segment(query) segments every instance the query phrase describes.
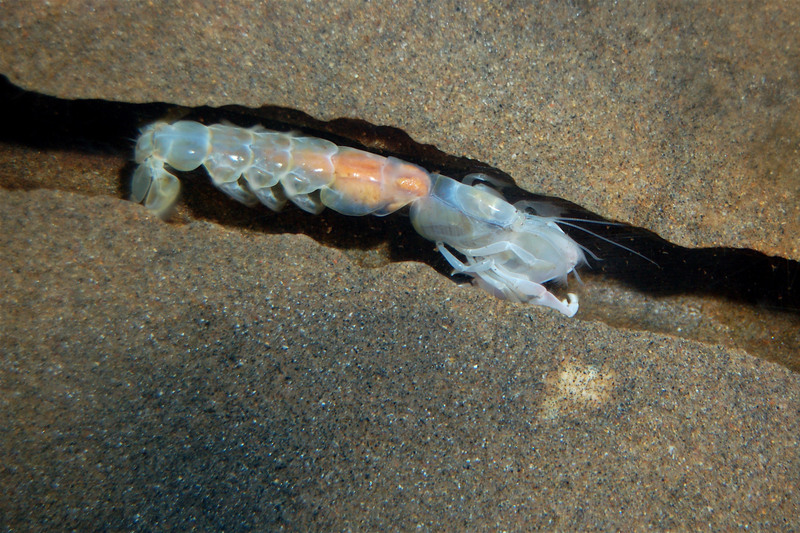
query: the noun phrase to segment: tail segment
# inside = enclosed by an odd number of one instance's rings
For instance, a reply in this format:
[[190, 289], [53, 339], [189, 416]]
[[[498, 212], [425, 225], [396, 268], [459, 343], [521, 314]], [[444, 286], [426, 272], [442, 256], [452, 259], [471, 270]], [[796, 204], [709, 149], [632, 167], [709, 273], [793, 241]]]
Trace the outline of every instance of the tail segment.
[[163, 162], [153, 157], [149, 157], [138, 166], [133, 176], [131, 187], [131, 199], [138, 203], [142, 203], [152, 212], [161, 217], [166, 217], [176, 201], [180, 190], [180, 183], [177, 177], [165, 170]]

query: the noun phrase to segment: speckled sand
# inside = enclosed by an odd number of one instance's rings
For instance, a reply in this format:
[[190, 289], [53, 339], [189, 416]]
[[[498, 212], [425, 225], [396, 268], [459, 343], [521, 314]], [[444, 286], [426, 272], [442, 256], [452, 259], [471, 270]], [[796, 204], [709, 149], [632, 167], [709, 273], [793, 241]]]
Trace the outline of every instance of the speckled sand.
[[[286, 527], [297, 530], [387, 529], [529, 529], [540, 525], [565, 529], [638, 527], [677, 528], [783, 527], [797, 519], [799, 375], [742, 353], [657, 335], [622, 330], [498, 302], [444, 280], [427, 266], [407, 262], [370, 270], [353, 265], [344, 253], [300, 237], [231, 231], [204, 222], [171, 227], [120, 200], [47, 191], [2, 193], [3, 343], [1, 428], [3, 521], [13, 528], [32, 523], [53, 528], [233, 529]], [[308, 276], [306, 264], [343, 266]], [[403, 281], [387, 290], [383, 277]]]
[[[122, 198], [131, 167], [116, 149], [48, 147], [19, 141], [0, 145], [0, 526], [12, 530], [440, 530], [789, 529], [800, 514], [800, 374], [715, 341], [703, 343], [600, 322], [497, 301], [478, 290], [451, 282], [427, 264], [409, 261], [403, 245], [424, 248], [401, 222], [307, 217], [320, 228], [308, 238], [302, 214], [240, 210], [207, 188], [190, 189], [174, 223], [166, 224]], [[218, 3], [176, 2], [169, 10], [131, 2], [54, 2], [32, 9], [28, 3], [0, 4], [0, 72], [22, 87], [51, 95], [135, 102], [293, 107], [319, 118], [351, 117], [400, 128], [419, 141], [496, 166], [530, 191], [560, 196], [606, 216], [645, 226], [680, 244], [748, 247], [798, 260], [800, 163], [797, 50], [800, 4], [561, 3], [496, 7], [490, 4], [383, 5], [374, 3], [233, 5], [218, 13]], [[688, 295], [647, 309], [664, 325], [681, 313], [708, 320], [708, 303]], [[587, 311], [604, 298], [645, 298], [589, 282], [584, 299]], [[353, 244], [337, 236], [338, 223], [352, 224]]]
[[750, 247], [771, 254], [800, 260], [800, 73], [798, 66], [800, 2], [746, 3], [707, 1], [693, 3], [631, 2], [512, 4], [441, 2], [430, 4], [347, 1], [331, 6], [324, 2], [238, 2], [221, 7], [215, 2], [55, 2], [32, 9], [22, 2], [0, 6], [0, 71], [22, 87], [66, 98], [98, 98], [137, 102], [164, 101], [188, 106], [236, 104], [257, 107], [268, 104], [296, 108], [322, 119], [349, 117], [401, 128], [419, 142], [433, 144], [449, 154], [470, 156], [507, 172], [529, 191], [562, 197], [607, 217], [650, 228], [674, 243], [691, 246]]

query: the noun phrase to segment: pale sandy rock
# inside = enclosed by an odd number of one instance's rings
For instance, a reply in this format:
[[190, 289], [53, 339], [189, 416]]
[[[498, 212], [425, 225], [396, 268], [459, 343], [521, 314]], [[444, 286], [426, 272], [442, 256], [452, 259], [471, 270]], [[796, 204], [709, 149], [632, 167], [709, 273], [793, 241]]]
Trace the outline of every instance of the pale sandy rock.
[[614, 329], [594, 321], [568, 320], [547, 310], [502, 304], [478, 291], [448, 283], [424, 264], [404, 262], [368, 269], [352, 261], [349, 252], [324, 246], [304, 236], [263, 234], [201, 222], [165, 225], [137, 205], [107, 197], [41, 190], [0, 192], [0, 332], [2, 336], [0, 437], [0, 516], [6, 529], [68, 530], [368, 530], [403, 529], [457, 530], [786, 529], [796, 520], [798, 505], [800, 382], [798, 374], [735, 350], [646, 333]]
[[351, 117], [400, 128], [420, 142], [433, 144], [446, 152], [480, 160], [512, 175], [522, 187], [534, 192], [562, 197], [608, 217], [648, 228], [682, 245], [745, 247], [800, 260], [800, 107], [798, 66], [800, 2], [722, 3], [707, 0], [690, 4], [559, 2], [503, 5], [442, 2], [432, 4], [364, 2], [233, 2], [222, 8], [215, 2], [52, 2], [34, 8], [26, 1], [0, 4], [0, 71], [22, 87], [66, 98], [97, 98], [136, 102], [163, 101], [189, 106], [235, 104], [256, 107], [269, 104], [298, 109], [320, 118]]

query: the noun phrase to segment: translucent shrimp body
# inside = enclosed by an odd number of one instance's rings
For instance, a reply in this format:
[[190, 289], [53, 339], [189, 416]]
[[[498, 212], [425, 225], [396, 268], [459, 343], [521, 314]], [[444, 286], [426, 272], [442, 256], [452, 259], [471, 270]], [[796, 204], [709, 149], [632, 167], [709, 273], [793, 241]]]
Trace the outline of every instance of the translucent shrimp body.
[[[521, 204], [513, 205], [484, 183], [468, 185], [438, 174], [432, 175], [420, 167], [404, 161], [334, 144], [326, 140], [271, 131], [258, 127], [248, 129], [227, 125], [206, 126], [196, 122], [180, 121], [173, 123], [157, 122], [144, 129], [136, 145], [135, 160], [139, 164], [132, 179], [132, 199], [163, 217], [174, 204], [179, 192], [179, 181], [165, 166], [183, 172], [205, 167], [214, 185], [236, 200], [247, 205], [262, 203], [276, 211], [282, 209], [288, 200], [310, 213], [319, 213], [326, 207], [347, 215], [386, 215], [410, 204], [411, 223], [421, 235], [435, 243], [438, 249], [457, 272], [471, 276], [479, 286], [500, 298], [553, 308], [570, 317], [579, 309], [576, 295], [568, 294], [568, 300], [559, 300], [541, 284], [553, 280], [564, 280], [584, 258], [581, 248], [559, 228], [553, 219], [527, 213]], [[465, 257], [461, 261], [450, 249]]]
[[[565, 281], [569, 273], [585, 259], [581, 248], [559, 228], [553, 219], [526, 213], [503, 199], [498, 192], [482, 184], [470, 186], [441, 175], [434, 175], [435, 181], [430, 195], [411, 204], [411, 221], [418, 233], [437, 244], [438, 249], [457, 272], [471, 275], [479, 286], [500, 298], [550, 307], [572, 317], [578, 310], [577, 295], [568, 294], [568, 301], [559, 300], [541, 284], [553, 280]], [[447, 247], [455, 249], [465, 257], [466, 261], [460, 261]]]
[[179, 191], [179, 180], [164, 168], [165, 163], [177, 171], [190, 171], [204, 165], [215, 186], [239, 202], [252, 206], [261, 202], [276, 211], [282, 210], [288, 199], [311, 214], [319, 214], [326, 206], [346, 215], [388, 214], [427, 194], [430, 188], [430, 176], [424, 169], [392, 157], [388, 158], [351, 148], [338, 146], [327, 140], [271, 131], [258, 127], [248, 129], [227, 125], [206, 126], [196, 122], [180, 121], [173, 124], [158, 122], [144, 129], [136, 145], [135, 160], [140, 165], [135, 171], [132, 183], [132, 198], [159, 215], [165, 214], [175, 202]]

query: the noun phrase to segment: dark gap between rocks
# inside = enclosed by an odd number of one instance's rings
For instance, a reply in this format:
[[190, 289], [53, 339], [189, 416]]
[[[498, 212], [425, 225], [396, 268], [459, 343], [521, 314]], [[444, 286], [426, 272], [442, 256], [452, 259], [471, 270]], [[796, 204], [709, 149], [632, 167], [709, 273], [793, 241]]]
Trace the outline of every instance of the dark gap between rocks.
[[[110, 155], [131, 159], [138, 130], [155, 119], [188, 119], [210, 124], [223, 121], [246, 127], [258, 124], [280, 131], [293, 130], [384, 155], [392, 155], [457, 179], [475, 171], [489, 174], [509, 186], [503, 191], [512, 202], [522, 199], [547, 202], [563, 216], [594, 221], [579, 224], [602, 238], [568, 226], [563, 229], [602, 260], [588, 259], [590, 271], [652, 297], [681, 294], [719, 297], [752, 306], [760, 312], [778, 313], [797, 325], [800, 321], [800, 263], [780, 257], [770, 257], [751, 249], [717, 248], [690, 249], [675, 245], [645, 229], [626, 225], [603, 224], [608, 221], [566, 200], [539, 196], [516, 187], [512, 178], [502, 171], [471, 159], [448, 155], [429, 145], [418, 144], [400, 129], [345, 118], [322, 122], [300, 111], [269, 106], [258, 109], [229, 106], [221, 108], [183, 108], [163, 103], [133, 104], [95, 100], [64, 100], [20, 90], [3, 77], [0, 81], [0, 104], [4, 118], [0, 128], [0, 142], [40, 149]], [[192, 217], [267, 233], [302, 233], [326, 245], [353, 251], [353, 260], [367, 266], [379, 266], [391, 261], [420, 261], [428, 264], [447, 277], [451, 269], [428, 242], [417, 235], [404, 215], [381, 217], [347, 217], [327, 209], [316, 218], [291, 206], [277, 214], [265, 208], [247, 209], [216, 190], [201, 170], [182, 175], [182, 200]], [[120, 197], [126, 197], [134, 164], [130, 160], [117, 178]], [[2, 186], [11, 189], [31, 188], [25, 181], [4, 176]], [[603, 237], [631, 249], [651, 260], [642, 258], [608, 242]], [[796, 370], [800, 369], [800, 363], [784, 363]], [[797, 346], [786, 346], [796, 352]]]

